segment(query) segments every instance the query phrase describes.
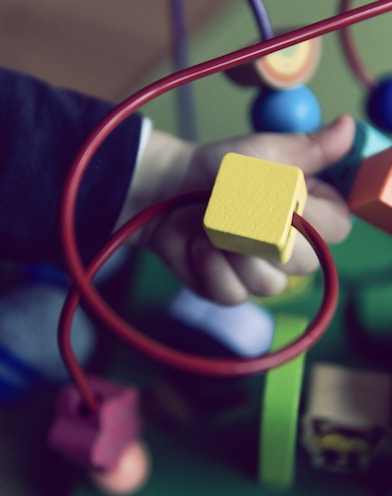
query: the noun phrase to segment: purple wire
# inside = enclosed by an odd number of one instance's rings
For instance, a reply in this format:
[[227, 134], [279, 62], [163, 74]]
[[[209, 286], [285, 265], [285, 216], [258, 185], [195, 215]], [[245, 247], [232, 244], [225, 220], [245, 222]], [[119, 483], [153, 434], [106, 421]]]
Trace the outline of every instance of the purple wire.
[[262, 0], [247, 0], [253, 12], [254, 17], [258, 26], [260, 33], [261, 39], [265, 41], [274, 37], [274, 34], [267, 10]]

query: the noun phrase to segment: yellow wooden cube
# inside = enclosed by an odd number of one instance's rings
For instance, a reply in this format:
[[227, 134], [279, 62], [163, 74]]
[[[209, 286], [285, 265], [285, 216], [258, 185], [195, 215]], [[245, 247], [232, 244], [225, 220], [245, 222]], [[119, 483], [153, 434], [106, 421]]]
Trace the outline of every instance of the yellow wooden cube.
[[291, 225], [293, 212], [301, 214], [304, 209], [307, 193], [303, 172], [296, 167], [254, 158], [230, 152], [222, 160], [204, 217], [204, 227], [212, 244], [221, 249], [264, 258], [285, 263], [290, 259], [297, 230]]

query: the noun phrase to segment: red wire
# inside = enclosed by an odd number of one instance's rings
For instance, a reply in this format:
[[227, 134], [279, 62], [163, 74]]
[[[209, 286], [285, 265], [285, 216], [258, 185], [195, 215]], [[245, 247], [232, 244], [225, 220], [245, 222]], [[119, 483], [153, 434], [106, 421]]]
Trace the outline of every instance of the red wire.
[[[318, 314], [301, 337], [287, 346], [273, 353], [253, 359], [228, 359], [206, 358], [178, 351], [157, 342], [142, 334], [121, 318], [103, 301], [97, 291], [90, 286], [89, 302], [96, 314], [108, 328], [127, 343], [153, 358], [170, 366], [195, 373], [219, 376], [242, 376], [261, 372], [280, 365], [306, 351], [323, 335], [334, 313], [338, 297], [338, 277], [333, 259], [325, 243], [316, 231], [299, 214], [294, 214], [292, 224], [310, 243], [318, 256], [324, 277], [324, 295]], [[198, 202], [207, 202], [210, 192], [194, 192], [172, 198], [156, 204], [137, 215], [114, 234], [108, 244], [95, 258], [86, 270], [86, 279], [89, 283], [96, 273], [113, 253], [137, 230], [156, 218], [178, 208]], [[96, 401], [87, 380], [72, 351], [70, 341], [72, 318], [80, 299], [80, 292], [74, 287], [69, 293], [62, 312], [59, 329], [59, 343], [62, 356], [70, 374], [76, 383], [87, 405], [93, 409], [97, 407]]]
[[[352, 35], [348, 27], [340, 29], [339, 33], [342, 47], [348, 64], [353, 72], [359, 79], [362, 82], [369, 88], [376, 86], [376, 80], [368, 71], [363, 64], [358, 53], [355, 49]], [[341, 0], [339, 10], [339, 12], [345, 12], [351, 7], [351, 0]]]
[[[80, 184], [91, 160], [98, 148], [111, 132], [127, 117], [154, 98], [179, 86], [250, 61], [268, 54], [314, 37], [320, 36], [392, 10], [392, 0], [383, 0], [332, 17], [274, 38], [177, 72], [151, 84], [126, 100], [107, 115], [88, 138], [82, 147], [73, 163], [64, 188], [60, 208], [60, 222], [61, 236], [65, 257], [74, 285], [61, 318], [62, 329], [66, 328], [70, 323], [80, 295], [109, 328], [120, 334], [126, 339], [131, 329], [114, 314], [90, 284], [91, 276], [100, 257], [104, 259], [108, 258], [125, 231], [120, 230], [87, 270], [83, 267], [77, 245], [74, 221], [76, 201]], [[266, 369], [288, 360], [309, 348], [320, 335], [328, 323], [333, 312], [332, 300], [336, 300], [336, 295], [328, 297], [312, 325], [301, 338], [273, 354], [260, 358], [263, 362], [242, 361], [235, 364], [230, 373], [246, 374]], [[82, 370], [68, 358], [73, 354], [64, 330], [59, 338], [62, 349], [62, 353], [71, 374], [91, 408], [96, 408], [96, 403]], [[173, 351], [155, 344], [154, 355], [157, 359], [173, 358], [173, 366], [182, 366], [188, 370], [194, 365], [202, 373], [208, 373], [208, 366], [195, 357], [186, 355], [172, 357]], [[334, 272], [333, 262], [323, 249], [317, 248], [322, 267], [329, 267], [325, 271], [325, 294], [337, 293], [334, 288], [334, 277], [329, 274]], [[296, 215], [293, 220], [297, 228], [307, 236], [314, 236], [312, 243], [316, 247], [318, 236], [304, 220], [300, 221]], [[148, 352], [150, 343], [140, 334], [134, 333], [131, 338], [132, 344]], [[215, 374], [223, 374], [227, 371], [225, 363], [216, 360]], [[142, 217], [138, 216], [138, 222], [143, 222]], [[161, 210], [165, 208], [161, 203], [159, 208]], [[186, 204], [189, 199], [183, 198]]]

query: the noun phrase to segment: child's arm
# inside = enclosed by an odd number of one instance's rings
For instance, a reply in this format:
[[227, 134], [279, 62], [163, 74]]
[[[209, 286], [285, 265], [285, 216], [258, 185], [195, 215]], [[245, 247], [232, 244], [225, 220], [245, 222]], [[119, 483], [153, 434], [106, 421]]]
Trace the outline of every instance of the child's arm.
[[[102, 119], [112, 108], [113, 104], [85, 95], [56, 88], [27, 75], [0, 68], [0, 258], [23, 263], [50, 263], [61, 266], [63, 258], [59, 239], [58, 210], [64, 183], [73, 160], [85, 140]], [[127, 193], [138, 151], [142, 122], [140, 115], [134, 115], [116, 129], [100, 149], [92, 161], [81, 189], [76, 221], [83, 258], [88, 259], [98, 251], [110, 234], [117, 219]]]

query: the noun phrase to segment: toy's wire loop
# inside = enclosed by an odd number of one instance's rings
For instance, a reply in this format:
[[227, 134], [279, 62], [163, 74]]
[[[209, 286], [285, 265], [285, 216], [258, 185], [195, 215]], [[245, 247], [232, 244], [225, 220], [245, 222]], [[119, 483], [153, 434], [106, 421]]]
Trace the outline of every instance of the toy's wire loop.
[[[365, 67], [360, 58], [358, 53], [355, 48], [352, 35], [348, 27], [344, 27], [339, 32], [340, 39], [344, 54], [350, 68], [355, 76], [368, 88], [373, 88], [376, 84], [376, 80]], [[339, 12], [344, 13], [350, 9], [352, 2], [351, 0], [340, 0]]]
[[[232, 359], [208, 358], [178, 351], [154, 340], [142, 334], [121, 318], [103, 301], [96, 290], [89, 285], [88, 301], [97, 316], [119, 337], [127, 343], [151, 357], [170, 366], [194, 373], [217, 376], [241, 376], [259, 373], [280, 365], [294, 358], [309, 349], [325, 332], [334, 313], [338, 296], [338, 277], [333, 259], [325, 243], [316, 231], [302, 217], [295, 213], [291, 223], [309, 242], [318, 256], [324, 277], [324, 294], [319, 311], [302, 336], [287, 346], [275, 352], [252, 359]], [[207, 203], [210, 192], [201, 191], [182, 195], [161, 202], [145, 210], [126, 223], [111, 239], [104, 249], [98, 254], [86, 270], [85, 276], [87, 284], [107, 260], [131, 235], [151, 221], [178, 208], [202, 202]], [[94, 396], [72, 351], [70, 343], [70, 333], [72, 318], [80, 299], [80, 292], [74, 287], [69, 293], [60, 319], [59, 344], [63, 359], [71, 375], [78, 386], [87, 404], [92, 408], [96, 407]]]

